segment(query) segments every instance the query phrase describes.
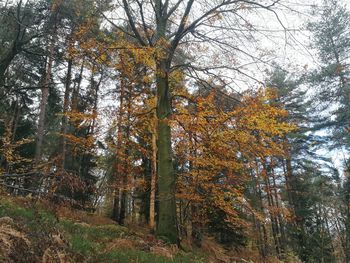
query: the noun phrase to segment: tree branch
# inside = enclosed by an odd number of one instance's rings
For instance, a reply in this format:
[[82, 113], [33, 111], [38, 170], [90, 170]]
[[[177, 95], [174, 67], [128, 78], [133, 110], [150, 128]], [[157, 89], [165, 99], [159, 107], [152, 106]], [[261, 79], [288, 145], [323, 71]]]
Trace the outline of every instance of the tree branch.
[[147, 45], [145, 41], [143, 39], [136, 27], [130, 8], [130, 7], [126, 0], [123, 0], [123, 3], [124, 9], [128, 18], [128, 21], [130, 26], [132, 30], [135, 35], [136, 39], [138, 40], [141, 45], [145, 46]]

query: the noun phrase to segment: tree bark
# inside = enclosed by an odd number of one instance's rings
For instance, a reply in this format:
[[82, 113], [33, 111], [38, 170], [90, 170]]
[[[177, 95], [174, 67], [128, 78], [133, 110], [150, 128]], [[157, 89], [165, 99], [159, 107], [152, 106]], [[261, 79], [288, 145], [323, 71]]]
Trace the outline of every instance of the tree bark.
[[68, 59], [67, 75], [66, 73], [65, 88], [64, 99], [63, 112], [61, 130], [61, 140], [60, 144], [61, 144], [60, 150], [61, 158], [61, 168], [65, 170], [66, 162], [66, 140], [65, 135], [67, 134], [68, 124], [68, 119], [67, 114], [69, 107], [69, 102], [71, 86], [72, 72], [72, 67], [73, 63], [72, 59]]
[[[265, 260], [268, 255], [269, 246], [268, 239], [267, 231], [264, 222], [258, 221], [259, 227], [261, 227], [262, 231], [262, 235], [261, 240], [262, 246], [260, 252], [263, 259], [263, 262], [265, 262]], [[255, 180], [255, 186], [254, 188], [258, 198], [258, 208], [262, 214], [264, 211], [264, 205], [262, 193], [261, 185], [258, 179], [258, 175], [259, 173], [257, 170], [257, 175], [255, 178], [253, 177]]]
[[[119, 103], [119, 107], [117, 127], [117, 134], [116, 151], [114, 167], [115, 171], [114, 178], [113, 178], [115, 182], [122, 179], [121, 178], [121, 160], [120, 160], [122, 149], [123, 139], [123, 135], [122, 126], [124, 115], [124, 111], [125, 89], [125, 83], [124, 83], [121, 78], [120, 90]], [[121, 194], [121, 187], [123, 187], [123, 185], [119, 183], [117, 186], [118, 189], [115, 189], [114, 194], [113, 210], [112, 215], [112, 219], [116, 221], [116, 222], [120, 222], [121, 204], [120, 200]]]
[[42, 97], [40, 102], [39, 119], [37, 133], [36, 151], [35, 154], [35, 164], [38, 165], [38, 164], [41, 160], [42, 156], [42, 150], [43, 140], [45, 129], [46, 105], [47, 107], [49, 92], [49, 87], [52, 73], [54, 46], [53, 47], [54, 43], [53, 40], [51, 44], [50, 43], [49, 53], [46, 72], [45, 73], [44, 82], [42, 88], [41, 87]]
[[123, 158], [122, 162], [120, 161], [121, 166], [122, 164], [120, 176], [121, 175], [122, 186], [121, 189], [121, 202], [120, 211], [119, 224], [124, 225], [127, 218], [128, 212], [128, 197], [129, 171], [129, 166], [128, 162], [129, 150], [128, 145], [130, 134], [130, 128], [131, 106], [131, 97], [132, 87], [130, 84], [128, 88], [127, 105], [127, 113], [125, 127], [126, 125], [125, 131], [124, 140], [124, 145]]
[[[72, 92], [72, 96], [71, 107], [72, 112], [78, 112], [78, 106], [79, 98], [81, 83], [83, 77], [84, 65], [84, 61], [83, 61], [81, 66], [79, 74], [77, 79], [74, 80], [75, 83], [77, 83], [74, 87]], [[91, 75], [90, 84], [92, 89], [98, 90], [98, 84], [95, 85], [94, 74], [94, 72], [92, 72]], [[96, 93], [94, 91], [94, 105], [96, 100], [97, 102], [97, 91]]]
[[5, 74], [7, 69], [11, 63], [12, 61], [15, 57], [20, 51], [21, 50], [17, 50], [16, 43], [15, 43], [11, 49], [0, 61], [0, 85], [5, 83]]
[[155, 115], [155, 117], [152, 128], [152, 162], [151, 181], [150, 198], [149, 219], [149, 226], [153, 231], [155, 228], [155, 200], [156, 196], [157, 172], [157, 139], [156, 135], [157, 129], [156, 124], [157, 120]]
[[35, 164], [38, 165], [41, 160], [42, 156], [42, 149], [45, 127], [46, 107], [48, 102], [49, 90], [50, 83], [52, 75], [52, 70], [54, 59], [54, 53], [55, 42], [57, 39], [57, 12], [53, 4], [51, 8], [52, 14], [52, 34], [50, 38], [50, 42], [48, 50], [48, 55], [46, 67], [45, 72], [45, 77], [43, 78], [42, 89], [41, 87], [42, 97], [40, 103], [39, 119], [37, 133], [37, 138], [35, 156]]
[[160, 59], [157, 64], [157, 75], [156, 79], [157, 93], [157, 116], [158, 120], [157, 135], [158, 161], [158, 188], [159, 210], [159, 214], [156, 235], [161, 238], [162, 238], [171, 243], [178, 243], [178, 233], [176, 219], [175, 183], [175, 176], [172, 159], [171, 136], [170, 120], [171, 114], [171, 101], [169, 89], [168, 69], [167, 60]]
[[[285, 249], [286, 237], [284, 229], [283, 219], [281, 213], [278, 213], [277, 216], [277, 220], [279, 233], [278, 237], [280, 246], [281, 253], [283, 254]], [[271, 164], [271, 173], [273, 186], [274, 198], [274, 203], [277, 209], [282, 212], [281, 209], [284, 209], [279, 205], [280, 199], [278, 195], [276, 180], [276, 176], [274, 170], [274, 169]]]

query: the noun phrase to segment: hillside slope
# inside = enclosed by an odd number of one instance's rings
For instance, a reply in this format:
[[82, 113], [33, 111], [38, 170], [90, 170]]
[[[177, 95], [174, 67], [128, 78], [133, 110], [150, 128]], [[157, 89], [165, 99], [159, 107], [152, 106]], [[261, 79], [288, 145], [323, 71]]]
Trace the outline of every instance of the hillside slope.
[[8, 263], [53, 262], [64, 263], [73, 262], [113, 262], [122, 263], [127, 262], [150, 263], [165, 263], [176, 262], [180, 263], [229, 262], [249, 262], [226, 255], [223, 249], [213, 241], [209, 241], [199, 250], [186, 252], [173, 246], [169, 246], [158, 240], [145, 229], [134, 226], [127, 228], [116, 224], [107, 218], [100, 217], [83, 212], [60, 207], [55, 207], [48, 203], [36, 203], [28, 199], [0, 197], [0, 262]]

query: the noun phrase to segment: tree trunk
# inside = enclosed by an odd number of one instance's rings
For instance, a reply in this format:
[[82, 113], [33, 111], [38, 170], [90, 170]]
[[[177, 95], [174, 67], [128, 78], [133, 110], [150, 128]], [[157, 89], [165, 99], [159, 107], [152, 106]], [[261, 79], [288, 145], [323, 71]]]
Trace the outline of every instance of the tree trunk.
[[42, 97], [40, 103], [39, 119], [37, 132], [37, 136], [35, 156], [35, 164], [37, 165], [41, 161], [42, 155], [42, 149], [44, 133], [45, 126], [46, 108], [48, 101], [49, 91], [49, 87], [52, 75], [52, 70], [54, 59], [54, 50], [55, 42], [57, 39], [56, 31], [57, 33], [57, 26], [56, 22], [57, 18], [57, 12], [52, 4], [52, 15], [53, 23], [52, 34], [50, 40], [49, 52], [47, 60], [47, 63], [45, 71], [45, 77], [41, 80], [43, 80], [41, 91], [42, 93]]
[[20, 109], [20, 104], [17, 98], [15, 102], [13, 121], [12, 130], [12, 136], [11, 143], [14, 143], [16, 138], [16, 134], [20, 118], [21, 108]]
[[159, 214], [156, 235], [171, 243], [178, 243], [178, 234], [176, 220], [175, 182], [175, 176], [172, 159], [171, 136], [171, 130], [169, 122], [171, 115], [171, 101], [169, 89], [168, 68], [166, 60], [160, 60], [157, 64], [157, 76], [156, 80], [157, 92], [157, 116], [158, 120], [157, 135], [158, 161], [158, 188], [159, 210]]
[[15, 57], [20, 51], [16, 49], [16, 43], [14, 43], [12, 48], [11, 49], [5, 56], [5, 57], [0, 60], [0, 85], [4, 84], [5, 82], [5, 74], [7, 69], [11, 63], [12, 61]]
[[[117, 140], [116, 147], [115, 164], [114, 162], [115, 170], [115, 174], [113, 179], [117, 182], [122, 179], [121, 176], [122, 172], [121, 165], [121, 161], [120, 159], [122, 151], [123, 137], [122, 125], [124, 116], [124, 111], [125, 83], [124, 83], [121, 78], [120, 92], [119, 101], [119, 107], [117, 127]], [[121, 193], [123, 185], [119, 182], [117, 186], [118, 189], [115, 189], [114, 194], [114, 201], [113, 206], [112, 219], [116, 221], [116, 222], [120, 222], [121, 205], [120, 198]]]
[[65, 83], [64, 103], [63, 108], [63, 112], [61, 130], [61, 140], [60, 144], [61, 144], [60, 150], [61, 156], [61, 168], [65, 170], [66, 162], [66, 140], [65, 136], [67, 133], [68, 123], [68, 119], [67, 114], [69, 107], [70, 90], [72, 75], [72, 66], [73, 62], [71, 58], [68, 61], [68, 65]]
[[[253, 218], [255, 222], [255, 227], [258, 232], [258, 243], [257, 241], [259, 253], [262, 262], [265, 262], [268, 252], [268, 244], [266, 232], [266, 228], [263, 221], [262, 223], [259, 218], [256, 218], [253, 214]], [[261, 213], [265, 212], [264, 211], [263, 200], [262, 196], [262, 192], [259, 180], [258, 179], [258, 175], [259, 173], [257, 169], [255, 176], [253, 172], [251, 176], [253, 182], [252, 186], [256, 200], [256, 209]]]
[[[281, 251], [282, 255], [283, 254], [285, 249], [286, 237], [284, 229], [284, 222], [281, 213], [278, 213], [277, 216], [278, 227], [279, 233], [278, 237]], [[274, 169], [271, 164], [271, 173], [273, 185], [274, 199], [274, 203], [277, 209], [282, 212], [281, 209], [284, 209], [279, 205], [280, 199], [278, 195], [276, 180], [276, 176], [274, 170]]]
[[120, 193], [119, 189], [114, 189], [113, 194], [113, 206], [111, 218], [115, 221], [118, 222], [119, 218], [120, 204]]
[[[276, 253], [278, 258], [280, 257], [281, 253], [280, 245], [279, 240], [279, 234], [280, 236], [277, 219], [275, 215], [273, 214], [276, 212], [272, 211], [270, 211], [271, 209], [274, 210], [275, 207], [272, 199], [270, 186], [267, 186], [268, 190], [267, 191], [267, 197], [269, 208], [270, 206], [269, 212], [271, 221], [272, 232], [275, 245]], [[266, 181], [268, 180], [267, 178]]]
[[[264, 222], [258, 221], [259, 223], [259, 227], [261, 227], [262, 231], [262, 243], [261, 252], [260, 252], [263, 259], [263, 262], [265, 262], [265, 260], [268, 255], [269, 246], [268, 239], [267, 231]], [[256, 172], [256, 177], [253, 177], [255, 182], [254, 183], [255, 187], [254, 188], [258, 198], [258, 206], [259, 212], [264, 213], [264, 205], [262, 193], [261, 185], [258, 179], [260, 178], [258, 177], [259, 173], [258, 168]]]
[[[84, 67], [84, 61], [83, 61], [81, 66], [79, 74], [77, 79], [76, 79], [73, 81], [77, 83], [76, 86], [75, 84], [72, 92], [71, 107], [72, 112], [78, 112], [78, 106], [79, 98], [81, 83], [83, 75]], [[92, 90], [96, 86], [95, 90], [98, 90], [98, 85], [95, 85], [94, 77], [94, 73], [92, 70], [91, 76], [90, 83]], [[98, 94], [94, 93], [94, 101], [98, 100], [97, 99], [97, 95]]]
[[129, 180], [128, 180], [130, 176], [129, 174], [130, 170], [128, 166], [129, 146], [128, 144], [130, 135], [130, 128], [131, 106], [131, 96], [132, 88], [130, 84], [128, 88], [127, 107], [126, 126], [125, 130], [124, 141], [123, 162], [119, 162], [122, 166], [121, 173], [122, 184], [121, 199], [120, 216], [119, 220], [119, 224], [124, 225], [127, 217], [128, 211], [128, 188]]
[[157, 172], [157, 139], [156, 135], [157, 129], [156, 124], [157, 120], [155, 115], [152, 130], [152, 164], [151, 181], [150, 198], [149, 219], [149, 226], [153, 231], [155, 228], [155, 200], [156, 196]]
[[51, 78], [52, 73], [54, 46], [53, 47], [54, 43], [53, 40], [50, 46], [49, 54], [48, 58], [47, 67], [45, 74], [45, 76], [42, 88], [41, 87], [42, 97], [40, 103], [39, 119], [37, 133], [36, 151], [35, 154], [35, 164], [38, 165], [38, 164], [41, 160], [42, 156], [42, 149], [45, 126], [46, 108], [48, 102], [49, 90], [49, 86]]

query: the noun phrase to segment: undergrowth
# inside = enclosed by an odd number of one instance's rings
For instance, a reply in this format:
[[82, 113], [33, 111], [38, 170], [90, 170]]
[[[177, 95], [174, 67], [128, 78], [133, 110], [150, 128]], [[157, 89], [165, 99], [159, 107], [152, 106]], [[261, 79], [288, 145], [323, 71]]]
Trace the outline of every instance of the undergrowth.
[[145, 251], [135, 247], [126, 248], [115, 246], [111, 249], [108, 247], [119, 239], [133, 240], [140, 237], [136, 237], [128, 228], [120, 226], [116, 224], [98, 225], [91, 225], [66, 219], [58, 219], [53, 213], [47, 211], [39, 205], [18, 204], [9, 200], [4, 199], [0, 199], [0, 217], [10, 217], [14, 220], [15, 224], [21, 226], [32, 240], [36, 241], [38, 249], [40, 248], [40, 242], [49, 242], [53, 233], [61, 233], [67, 242], [67, 248], [69, 252], [78, 255], [82, 262], [111, 262], [122, 263], [126, 262], [149, 263], [201, 263], [206, 262], [205, 257], [199, 253], [186, 253], [182, 251], [177, 252], [172, 258], [154, 254], [149, 251]]

